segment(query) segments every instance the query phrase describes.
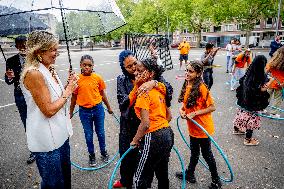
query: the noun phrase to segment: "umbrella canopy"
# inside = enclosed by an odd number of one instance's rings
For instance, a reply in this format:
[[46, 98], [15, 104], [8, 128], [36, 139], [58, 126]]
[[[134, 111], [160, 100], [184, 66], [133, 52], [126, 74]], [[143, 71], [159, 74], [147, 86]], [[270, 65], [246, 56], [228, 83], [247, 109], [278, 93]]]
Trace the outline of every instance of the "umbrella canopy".
[[[6, 16], [1, 16], [0, 19], [0, 26], [1, 24], [0, 31], [0, 36], [6, 36], [13, 35], [26, 34], [34, 30], [44, 30], [48, 28], [48, 26], [41, 21], [38, 17], [38, 15], [30, 13], [21, 13], [23, 14], [18, 14]], [[0, 13], [16, 11], [15, 10], [15, 8], [9, 8], [5, 6], [0, 6]]]
[[[1, 0], [0, 5], [9, 7], [10, 8], [16, 8], [13, 10], [0, 13], [0, 17], [32, 12], [40, 13], [41, 14], [45, 13], [53, 14], [57, 18], [61, 18], [62, 22], [62, 30], [58, 27], [56, 28], [57, 32], [59, 31], [58, 35], [61, 36], [62, 31], [63, 32], [66, 43], [68, 54], [69, 61], [70, 65], [70, 70], [72, 70], [71, 59], [69, 48], [69, 44], [70, 38], [79, 38], [85, 35], [92, 36], [100, 35], [104, 35], [126, 24], [124, 19], [121, 13], [114, 0], [12, 0]], [[71, 25], [73, 20], [74, 25]], [[71, 33], [74, 36], [70, 36]]]
[[[64, 10], [64, 18], [70, 30], [78, 30], [77, 32], [80, 37], [84, 35], [96, 36], [97, 35], [104, 35], [126, 24], [124, 18], [114, 0], [80, 0], [82, 1], [74, 0], [12, 0], [1, 0], [0, 5], [15, 8], [14, 10], [4, 11], [0, 11], [0, 17], [4, 15], [12, 15], [29, 12], [44, 13], [54, 14], [59, 21], [63, 18], [62, 17], [60, 10]], [[71, 25], [73, 20], [76, 20], [76, 26]], [[69, 14], [73, 14], [72, 18], [68, 17]]]

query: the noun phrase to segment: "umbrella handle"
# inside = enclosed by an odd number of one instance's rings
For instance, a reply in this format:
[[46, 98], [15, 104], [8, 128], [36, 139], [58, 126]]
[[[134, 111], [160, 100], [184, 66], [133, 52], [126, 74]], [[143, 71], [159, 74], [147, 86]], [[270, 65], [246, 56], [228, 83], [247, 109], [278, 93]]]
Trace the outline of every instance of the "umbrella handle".
[[71, 59], [69, 45], [68, 40], [66, 27], [66, 23], [63, 11], [63, 7], [62, 2], [63, 1], [59, 0], [60, 8], [61, 15], [63, 26], [64, 31], [64, 35], [66, 43], [67, 50], [68, 54], [69, 68], [69, 72], [72, 72], [73, 71], [71, 61]]

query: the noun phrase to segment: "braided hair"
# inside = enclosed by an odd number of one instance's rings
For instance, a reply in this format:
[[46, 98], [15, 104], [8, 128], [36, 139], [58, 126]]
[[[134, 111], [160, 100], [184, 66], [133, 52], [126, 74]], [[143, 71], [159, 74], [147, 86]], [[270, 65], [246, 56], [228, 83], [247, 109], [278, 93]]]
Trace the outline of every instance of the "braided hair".
[[[194, 70], [198, 74], [200, 74], [200, 76], [195, 78], [195, 79], [193, 82], [192, 88], [189, 95], [186, 106], [188, 108], [192, 107], [195, 105], [196, 105], [197, 98], [200, 96], [200, 89], [199, 91], [200, 86], [203, 82], [202, 78], [203, 66], [201, 62], [196, 60], [195, 61], [191, 61], [190, 64]], [[184, 101], [184, 97], [186, 89], [187, 84], [188, 84], [186, 80], [185, 80], [182, 87], [178, 100], [179, 103]]]

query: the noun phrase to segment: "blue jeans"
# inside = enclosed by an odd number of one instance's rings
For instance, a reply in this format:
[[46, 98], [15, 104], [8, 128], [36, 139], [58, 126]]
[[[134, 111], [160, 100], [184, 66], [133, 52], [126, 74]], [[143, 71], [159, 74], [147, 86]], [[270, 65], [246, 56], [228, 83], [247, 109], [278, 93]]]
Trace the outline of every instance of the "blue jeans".
[[239, 85], [239, 80], [245, 75], [246, 69], [244, 68], [235, 68], [235, 71], [231, 78], [231, 83], [230, 81], [231, 85], [231, 89], [236, 89]]
[[203, 74], [203, 80], [204, 82], [207, 86], [209, 90], [210, 90], [213, 84], [213, 71], [209, 69], [208, 69], [204, 71]]
[[230, 64], [231, 56], [227, 56], [227, 66], [226, 64], [227, 68], [226, 66], [228, 72], [232, 72], [231, 71], [230, 65], [231, 66]]
[[42, 179], [41, 185], [41, 189], [71, 189], [71, 170], [70, 151], [69, 140], [70, 139], [66, 140], [64, 144], [59, 148], [49, 152], [34, 152], [32, 153], [36, 155], [36, 162], [40, 175]]
[[16, 91], [16, 89], [14, 92], [15, 102], [20, 115], [21, 120], [24, 126], [25, 131], [26, 130], [26, 126], [27, 112], [27, 107], [25, 99], [23, 95], [20, 91]]
[[105, 114], [104, 109], [102, 103], [100, 103], [95, 106], [91, 108], [85, 108], [80, 106], [79, 109], [79, 115], [84, 131], [86, 142], [88, 149], [89, 154], [93, 154], [94, 153], [93, 134], [94, 130], [93, 129], [93, 125], [95, 125], [95, 131], [97, 135], [99, 143], [101, 153], [103, 153], [107, 150], [104, 149], [106, 148], [105, 139], [104, 122]]

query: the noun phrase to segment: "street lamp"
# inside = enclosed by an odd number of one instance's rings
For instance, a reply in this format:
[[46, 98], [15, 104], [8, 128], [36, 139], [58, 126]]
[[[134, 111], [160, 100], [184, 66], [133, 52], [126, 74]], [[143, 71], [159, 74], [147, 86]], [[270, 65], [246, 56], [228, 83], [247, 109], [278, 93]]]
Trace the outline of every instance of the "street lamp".
[[280, 16], [281, 2], [283, 0], [279, 0], [278, 12], [278, 16], [276, 26], [276, 35], [278, 35], [279, 26]]

